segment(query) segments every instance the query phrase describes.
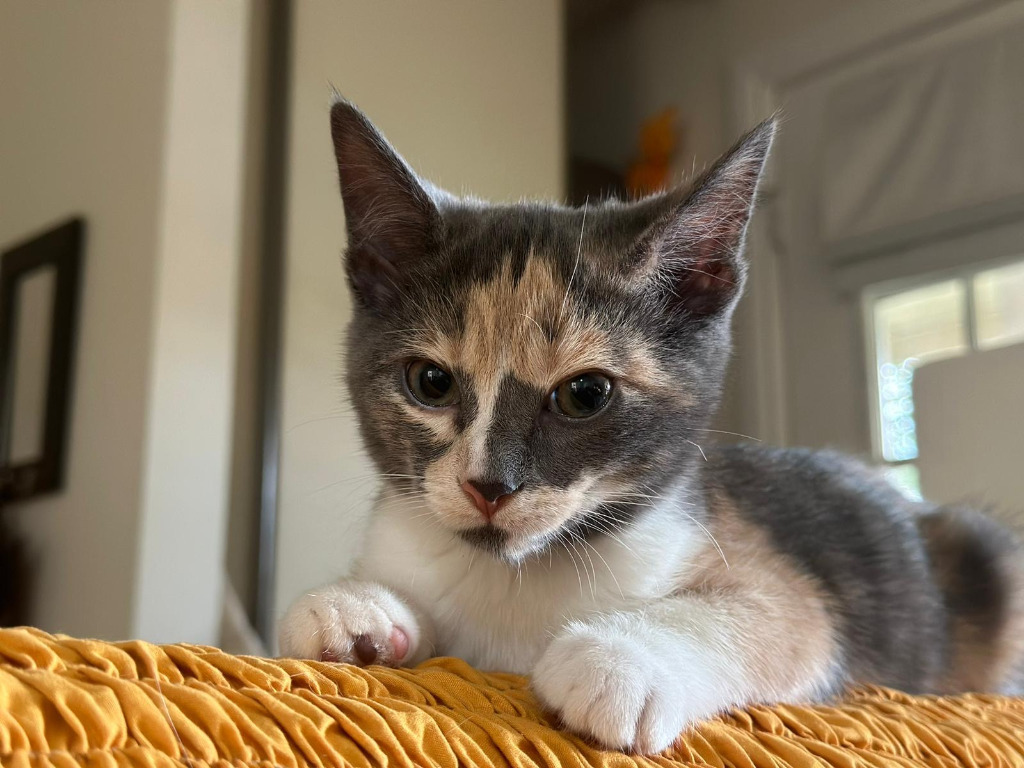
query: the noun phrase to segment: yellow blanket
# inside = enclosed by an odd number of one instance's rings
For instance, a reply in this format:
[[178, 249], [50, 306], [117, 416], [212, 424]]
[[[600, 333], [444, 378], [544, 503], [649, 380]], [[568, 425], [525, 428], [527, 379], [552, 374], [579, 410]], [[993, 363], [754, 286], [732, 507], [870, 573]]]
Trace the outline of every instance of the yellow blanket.
[[600, 751], [556, 729], [536, 705], [523, 678], [501, 674], [483, 674], [454, 659], [434, 659], [415, 670], [359, 669], [343, 665], [231, 656], [214, 648], [86, 641], [21, 629], [0, 631], [0, 764], [20, 767], [207, 766], [393, 765], [398, 766], [586, 766], [680, 765], [731, 768], [926, 766], [1024, 767], [1024, 701], [992, 696], [912, 697], [885, 690], [862, 690], [836, 707], [756, 707], [724, 716], [685, 736], [671, 752], [649, 759]]

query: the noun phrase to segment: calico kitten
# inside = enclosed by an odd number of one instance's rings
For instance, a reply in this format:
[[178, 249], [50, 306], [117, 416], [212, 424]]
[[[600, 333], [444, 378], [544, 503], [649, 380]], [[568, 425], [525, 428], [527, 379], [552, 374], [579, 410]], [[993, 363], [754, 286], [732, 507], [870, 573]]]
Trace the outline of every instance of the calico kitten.
[[740, 447], [700, 451], [719, 398], [730, 347], [730, 319], [744, 281], [743, 239], [775, 126], [764, 122], [691, 186], [634, 203], [606, 202], [577, 209], [545, 204], [492, 205], [454, 197], [420, 180], [358, 109], [339, 99], [330, 114], [349, 237], [345, 265], [357, 306], [348, 335], [347, 381], [365, 442], [383, 482], [362, 555], [350, 577], [299, 598], [281, 622], [280, 646], [286, 655], [368, 664], [413, 665], [436, 653], [458, 656], [481, 668], [532, 674], [535, 694], [566, 726], [609, 747], [656, 753], [670, 745], [684, 727], [730, 707], [757, 702], [822, 700], [852, 683], [879, 683], [914, 692], [1009, 691], [1020, 683], [1024, 641], [1024, 575], [1016, 542], [980, 514], [907, 501], [868, 468], [834, 453]]

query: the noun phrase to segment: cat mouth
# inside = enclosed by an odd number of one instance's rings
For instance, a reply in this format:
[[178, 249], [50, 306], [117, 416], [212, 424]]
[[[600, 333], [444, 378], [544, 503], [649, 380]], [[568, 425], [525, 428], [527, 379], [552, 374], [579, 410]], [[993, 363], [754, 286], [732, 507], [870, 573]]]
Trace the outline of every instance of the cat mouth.
[[489, 523], [484, 525], [473, 528], [460, 530], [457, 534], [466, 542], [498, 556], [502, 556], [505, 552], [510, 538], [508, 532]]
[[511, 565], [521, 564], [525, 559], [536, 555], [545, 550], [548, 544], [552, 542], [557, 534], [544, 534], [531, 536], [524, 540], [504, 529], [489, 523], [477, 527], [459, 530], [457, 534], [463, 541], [488, 553], [497, 559]]

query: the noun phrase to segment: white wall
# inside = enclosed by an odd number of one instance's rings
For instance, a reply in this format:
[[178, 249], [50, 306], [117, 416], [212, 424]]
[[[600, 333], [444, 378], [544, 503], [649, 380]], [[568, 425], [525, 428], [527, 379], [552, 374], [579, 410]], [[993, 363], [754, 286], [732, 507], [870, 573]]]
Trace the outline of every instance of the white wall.
[[67, 492], [3, 510], [25, 533], [39, 567], [33, 622], [44, 628], [86, 636], [121, 637], [130, 634], [132, 581], [137, 562], [137, 544], [151, 339], [156, 249], [158, 245], [171, 14], [169, 3], [75, 3], [42, 6], [33, 0], [8, 0], [0, 4], [0, 96], [4, 117], [0, 121], [0, 243], [8, 244], [69, 215], [84, 214], [88, 224], [74, 382]]
[[76, 213], [86, 217], [87, 237], [74, 374], [67, 488], [58, 494], [3, 509], [24, 533], [38, 567], [31, 622], [47, 630], [108, 638], [136, 636], [152, 640], [215, 642], [223, 568], [235, 354], [245, 72], [249, 0], [205, 4], [182, 0], [42, 4], [29, 0], [0, 2], [0, 243], [7, 244]]
[[437, 5], [394, 1], [328, 3], [296, 1], [290, 130], [281, 474], [275, 602], [279, 613], [303, 590], [342, 574], [358, 544], [357, 535], [373, 484], [341, 386], [342, 334], [350, 309], [339, 258], [343, 247], [344, 223], [328, 126], [328, 81], [365, 110], [418, 171], [443, 186], [489, 198], [560, 197], [563, 189], [562, 68], [561, 3], [540, 0], [504, 3], [452, 0]]

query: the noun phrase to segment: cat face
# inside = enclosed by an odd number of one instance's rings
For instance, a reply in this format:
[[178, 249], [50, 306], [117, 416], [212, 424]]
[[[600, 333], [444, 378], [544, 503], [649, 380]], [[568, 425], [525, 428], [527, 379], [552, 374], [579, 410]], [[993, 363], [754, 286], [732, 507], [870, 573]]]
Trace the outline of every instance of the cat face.
[[420, 181], [361, 113], [342, 100], [332, 108], [332, 126], [349, 237], [345, 266], [357, 305], [348, 336], [347, 381], [365, 444], [386, 481], [404, 493], [409, 515], [425, 515], [457, 536], [513, 562], [557, 544], [614, 532], [654, 505], [669, 486], [684, 486], [701, 456], [699, 444], [717, 403], [729, 350], [729, 319], [743, 281], [742, 239], [774, 126], [763, 124], [694, 186], [634, 204], [604, 203], [576, 208], [535, 204], [495, 206], [455, 198]]

